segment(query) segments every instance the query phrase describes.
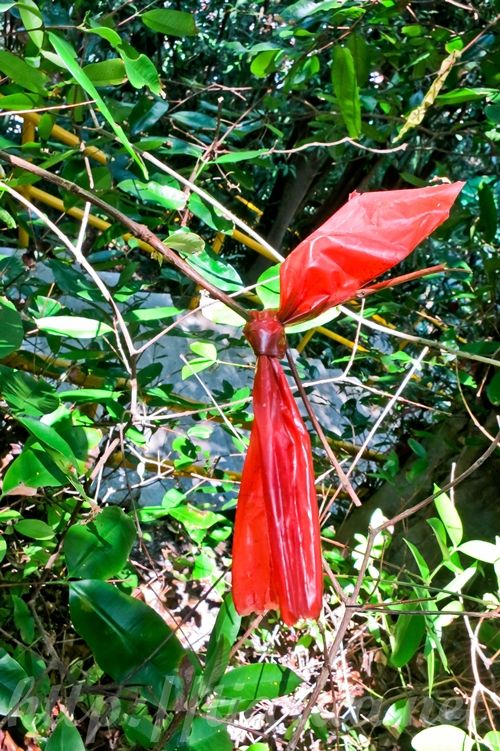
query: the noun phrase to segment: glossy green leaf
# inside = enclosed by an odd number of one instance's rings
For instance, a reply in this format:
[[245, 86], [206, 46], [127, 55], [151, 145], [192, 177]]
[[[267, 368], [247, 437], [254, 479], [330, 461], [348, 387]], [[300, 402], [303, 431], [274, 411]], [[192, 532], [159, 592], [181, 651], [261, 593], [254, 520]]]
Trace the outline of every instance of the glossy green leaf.
[[92, 521], [85, 524], [73, 524], [68, 531], [64, 540], [63, 549], [69, 576], [73, 577], [93, 579], [107, 579], [119, 573], [127, 561], [136, 537], [135, 525], [130, 517], [126, 515], [121, 508], [114, 506], [104, 508]]
[[460, 728], [450, 725], [437, 725], [420, 731], [414, 736], [411, 742], [412, 748], [416, 751], [472, 751], [475, 744], [471, 738]]
[[140, 89], [146, 86], [154, 95], [161, 95], [162, 89], [159, 74], [150, 58], [134, 49], [131, 45], [124, 42], [117, 48], [125, 66], [126, 74], [131, 85], [135, 88]]
[[218, 210], [195, 193], [192, 193], [188, 202], [188, 207], [190, 211], [210, 228], [221, 232], [230, 233], [233, 229], [233, 223], [220, 214]]
[[180, 309], [172, 306], [163, 306], [165, 307], [145, 308], [139, 308], [129, 311], [124, 315], [124, 319], [128, 322], [136, 322], [143, 323], [160, 321], [172, 318], [182, 312]]
[[250, 66], [251, 73], [258, 78], [263, 78], [275, 71], [275, 62], [277, 57], [280, 53], [280, 49], [272, 49], [270, 50], [264, 50], [258, 53], [253, 59]]
[[19, 349], [23, 340], [24, 333], [22, 320], [13, 303], [4, 297], [0, 297], [0, 359]]
[[69, 444], [52, 426], [48, 425], [33, 417], [25, 416], [15, 418], [41, 443], [61, 456], [67, 463], [69, 467], [70, 464], [77, 465], [77, 460]]
[[180, 229], [168, 235], [164, 243], [173, 249], [186, 254], [197, 253], [204, 251], [205, 247], [205, 242], [202, 237], [192, 232], [186, 231]]
[[277, 264], [266, 269], [259, 277], [255, 291], [265, 308], [275, 309], [279, 307], [280, 299], [280, 278], [279, 274], [280, 264]]
[[216, 324], [223, 325], [227, 325], [241, 327], [245, 325], [245, 319], [239, 315], [229, 307], [218, 301], [215, 301], [204, 304], [201, 311], [204, 317]]
[[118, 58], [111, 58], [101, 62], [91, 63], [83, 67], [82, 71], [90, 80], [95, 86], [102, 87], [120, 85], [126, 81], [127, 77], [124, 63], [122, 59]]
[[202, 690], [203, 694], [207, 693], [213, 685], [217, 683], [223, 675], [227, 666], [231, 649], [234, 644], [241, 625], [241, 618], [236, 611], [230, 593], [222, 601], [216, 621], [210, 637], [206, 655], [205, 668], [202, 678]]
[[302, 680], [298, 675], [288, 668], [272, 663], [257, 663], [249, 665], [238, 667], [226, 673], [213, 689], [216, 695], [215, 699], [210, 703], [210, 712], [216, 711], [220, 715], [232, 714], [244, 711], [262, 699], [273, 699], [291, 693], [301, 684]]
[[300, 21], [316, 13], [336, 9], [340, 6], [338, 0], [297, 0], [296, 2], [286, 6], [283, 11], [283, 17], [287, 19]]
[[170, 9], [153, 9], [145, 12], [140, 15], [142, 22], [149, 28], [156, 32], [166, 35], [180, 37], [193, 36], [198, 33], [193, 15], [187, 12]]
[[458, 551], [463, 553], [479, 561], [493, 564], [500, 559], [500, 544], [495, 545], [493, 543], [482, 540], [470, 540], [463, 543], [458, 547]]
[[337, 44], [334, 49], [332, 68], [332, 78], [333, 88], [339, 107], [341, 116], [346, 127], [349, 136], [354, 139], [358, 138], [361, 133], [361, 112], [359, 92], [356, 76], [356, 72], [353, 57], [351, 51], [346, 47], [341, 47]]
[[37, 379], [28, 374], [21, 371], [15, 371], [0, 364], [0, 393], [9, 406], [16, 412], [35, 417], [45, 415], [57, 409], [59, 405], [59, 399], [52, 386], [41, 379]]
[[214, 163], [219, 164], [230, 164], [245, 161], [250, 161], [265, 155], [269, 155], [269, 150], [265, 149], [257, 149], [253, 150], [247, 150], [237, 151], [220, 156], [214, 160]]
[[128, 685], [146, 686], [152, 700], [166, 708], [172, 706], [182, 690], [182, 680], [179, 674], [180, 663], [190, 659], [174, 634], [158, 614], [144, 603], [125, 594], [112, 585], [99, 580], [84, 580], [70, 583], [70, 614], [75, 629], [89, 645], [99, 666], [115, 680]]
[[116, 122], [110, 110], [92, 82], [79, 65], [75, 51], [69, 42], [63, 39], [52, 32], [47, 32], [52, 46], [66, 68], [77, 82], [91, 98], [95, 100], [99, 111], [106, 120], [114, 132], [120, 142], [140, 167], [144, 175], [147, 176], [147, 171], [142, 161], [133, 148], [121, 125]]
[[153, 181], [145, 183], [138, 180], [130, 179], [121, 181], [118, 185], [119, 189], [145, 202], [153, 203], [167, 209], [180, 209], [184, 208], [186, 202], [186, 198], [183, 192], [176, 188]]
[[105, 335], [113, 332], [112, 327], [101, 321], [85, 317], [77, 316], [59, 315], [57, 316], [49, 316], [37, 319], [36, 324], [40, 330], [50, 334], [72, 337], [78, 339], [90, 339]]
[[46, 92], [47, 80], [45, 75], [21, 58], [6, 50], [0, 50], [0, 71], [10, 78], [12, 82], [33, 93], [43, 94]]
[[66, 715], [62, 713], [58, 720], [56, 728], [49, 738], [44, 748], [47, 751], [85, 751], [85, 747], [78, 731], [74, 725]]
[[20, 487], [25, 486], [33, 488], [44, 487], [59, 487], [67, 484], [67, 477], [50, 458], [40, 444], [35, 442], [25, 447], [21, 453], [9, 466], [3, 478], [2, 490], [3, 494], [11, 493]]
[[493, 731], [488, 731], [485, 735], [483, 739], [483, 743], [485, 744], [489, 751], [500, 751], [500, 731], [491, 730]]
[[20, 0], [16, 5], [27, 33], [31, 40], [37, 48], [41, 48], [44, 40], [43, 21], [42, 15], [35, 1], [33, 0]]
[[101, 402], [109, 400], [115, 401], [115, 402], [123, 396], [123, 392], [103, 389], [83, 389], [69, 390], [58, 393], [62, 401], [69, 401], [75, 404], [93, 402]]
[[191, 751], [233, 751], [233, 744], [227, 730], [226, 725], [211, 718], [206, 720], [204, 717], [194, 717], [187, 743], [187, 748]]
[[470, 88], [464, 87], [462, 88], [456, 89], [440, 95], [436, 97], [436, 104], [443, 105], [457, 105], [473, 101], [477, 101], [485, 98], [488, 99], [492, 99], [499, 94], [496, 89], [488, 88]]
[[[455, 546], [459, 545], [463, 537], [463, 525], [454, 503], [448, 494], [440, 493], [434, 500], [437, 511], [444, 525], [448, 535], [451, 541]], [[434, 484], [434, 494], [440, 490], [438, 486]]]
[[400, 699], [390, 706], [385, 713], [382, 719], [383, 726], [387, 728], [392, 736], [397, 739], [410, 723], [411, 719], [411, 705], [409, 699]]
[[195, 269], [209, 282], [226, 292], [231, 292], [239, 290], [243, 288], [243, 283], [236, 269], [230, 264], [220, 259], [208, 251], [204, 251], [200, 253], [186, 256], [187, 263]]
[[287, 333], [300, 333], [323, 325], [330, 322], [339, 316], [340, 312], [339, 308], [331, 308], [318, 316], [302, 323], [294, 324], [285, 327]]
[[38, 540], [51, 540], [55, 535], [54, 530], [46, 523], [37, 519], [23, 519], [15, 524], [14, 528], [17, 533], [30, 538]]
[[198, 509], [190, 504], [184, 504], [171, 509], [168, 514], [181, 523], [194, 541], [200, 543], [206, 536], [206, 531], [220, 521], [224, 521], [225, 518], [221, 515], [208, 510], [204, 510]]
[[390, 659], [391, 665], [398, 668], [402, 667], [410, 661], [417, 651], [422, 641], [425, 631], [425, 620], [423, 616], [410, 614], [406, 614], [403, 612], [398, 617], [393, 633], [392, 648]]
[[7, 544], [4, 536], [0, 534], [0, 562], [3, 560], [7, 552]]
[[18, 662], [11, 657], [3, 648], [0, 648], [0, 715], [4, 716], [10, 713], [13, 716], [19, 716], [19, 709], [17, 706], [30, 688], [32, 681]]

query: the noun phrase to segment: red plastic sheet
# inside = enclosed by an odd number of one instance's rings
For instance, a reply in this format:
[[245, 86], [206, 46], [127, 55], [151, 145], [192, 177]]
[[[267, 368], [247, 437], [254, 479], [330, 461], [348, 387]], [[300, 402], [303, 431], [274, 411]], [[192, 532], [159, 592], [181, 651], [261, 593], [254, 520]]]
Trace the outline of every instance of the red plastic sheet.
[[257, 356], [254, 390], [254, 421], [243, 471], [237, 510], [233, 550], [233, 600], [240, 615], [277, 609], [285, 623], [292, 625], [301, 618], [317, 618], [321, 610], [322, 590], [321, 551], [317, 500], [315, 491], [310, 439], [280, 363], [286, 351], [285, 325], [305, 321], [354, 296], [364, 285], [402, 260], [446, 219], [463, 183], [458, 182], [419, 189], [353, 194], [348, 202], [324, 224], [298, 245], [282, 265], [280, 271], [280, 306], [278, 310], [253, 311], [244, 331]]

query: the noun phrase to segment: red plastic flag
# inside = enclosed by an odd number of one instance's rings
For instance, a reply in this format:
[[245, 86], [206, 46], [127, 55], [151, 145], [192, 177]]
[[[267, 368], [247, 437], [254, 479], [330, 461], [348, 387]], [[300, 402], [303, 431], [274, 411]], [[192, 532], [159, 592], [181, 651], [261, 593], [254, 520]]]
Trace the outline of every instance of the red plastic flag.
[[233, 548], [233, 597], [236, 609], [241, 614], [278, 609], [284, 622], [292, 626], [299, 618], [319, 617], [322, 598], [322, 569], [318, 510], [309, 437], [279, 360], [284, 357], [286, 348], [285, 325], [305, 321], [351, 298], [368, 282], [404, 259], [446, 219], [463, 183], [458, 182], [419, 189], [353, 194], [346, 205], [297, 246], [280, 268], [280, 306], [278, 310], [253, 311], [244, 331], [257, 356], [257, 363], [253, 394], [254, 418], [247, 457], [244, 464], [237, 510]]

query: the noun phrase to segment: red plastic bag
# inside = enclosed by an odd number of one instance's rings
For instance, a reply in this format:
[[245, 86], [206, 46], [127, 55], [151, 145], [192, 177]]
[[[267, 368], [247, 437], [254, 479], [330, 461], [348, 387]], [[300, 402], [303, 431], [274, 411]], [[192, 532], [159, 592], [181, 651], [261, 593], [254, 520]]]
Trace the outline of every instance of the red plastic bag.
[[285, 325], [305, 321], [354, 296], [364, 285], [402, 260], [446, 219], [463, 183], [458, 182], [417, 189], [354, 194], [344, 206], [299, 245], [282, 264], [280, 271], [280, 306], [278, 310], [253, 311], [244, 331], [257, 356], [254, 390], [254, 421], [243, 471], [237, 510], [233, 548], [233, 597], [236, 609], [241, 614], [278, 609], [285, 623], [292, 625], [301, 618], [320, 616], [322, 596], [321, 552], [318, 510], [309, 437], [280, 363], [286, 351]]

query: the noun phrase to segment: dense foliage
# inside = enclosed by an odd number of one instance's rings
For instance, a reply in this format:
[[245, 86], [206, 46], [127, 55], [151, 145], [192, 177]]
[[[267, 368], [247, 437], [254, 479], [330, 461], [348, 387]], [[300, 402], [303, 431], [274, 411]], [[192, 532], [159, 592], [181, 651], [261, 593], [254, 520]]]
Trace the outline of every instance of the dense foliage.
[[[496, 629], [500, 560], [494, 477], [499, 473], [495, 410], [500, 402], [497, 229], [500, 53], [497, 2], [362, 0], [300, 0], [296, 3], [194, 0], [185, 3], [23, 0], [0, 3], [3, 33], [0, 55], [0, 158], [4, 172], [0, 186], [0, 397], [2, 492], [0, 515], [0, 749], [155, 749], [197, 751], [301, 749], [500, 749], [492, 666], [500, 647]], [[463, 180], [467, 183], [448, 222], [404, 263], [401, 274], [442, 264], [439, 271], [384, 289], [289, 334], [299, 371], [330, 443], [364, 505], [353, 510], [318, 436], [312, 436], [324, 535], [326, 603], [321, 621], [287, 629], [274, 613], [255, 619], [237, 616], [230, 597], [231, 534], [241, 466], [251, 424], [250, 390], [254, 360], [234, 310], [214, 301], [144, 239], [154, 233], [212, 285], [249, 308], [277, 304], [277, 262], [346, 201], [351, 192], [427, 185], [442, 180]], [[87, 190], [102, 203], [86, 203], [78, 189]], [[420, 513], [398, 514], [427, 498]]]

